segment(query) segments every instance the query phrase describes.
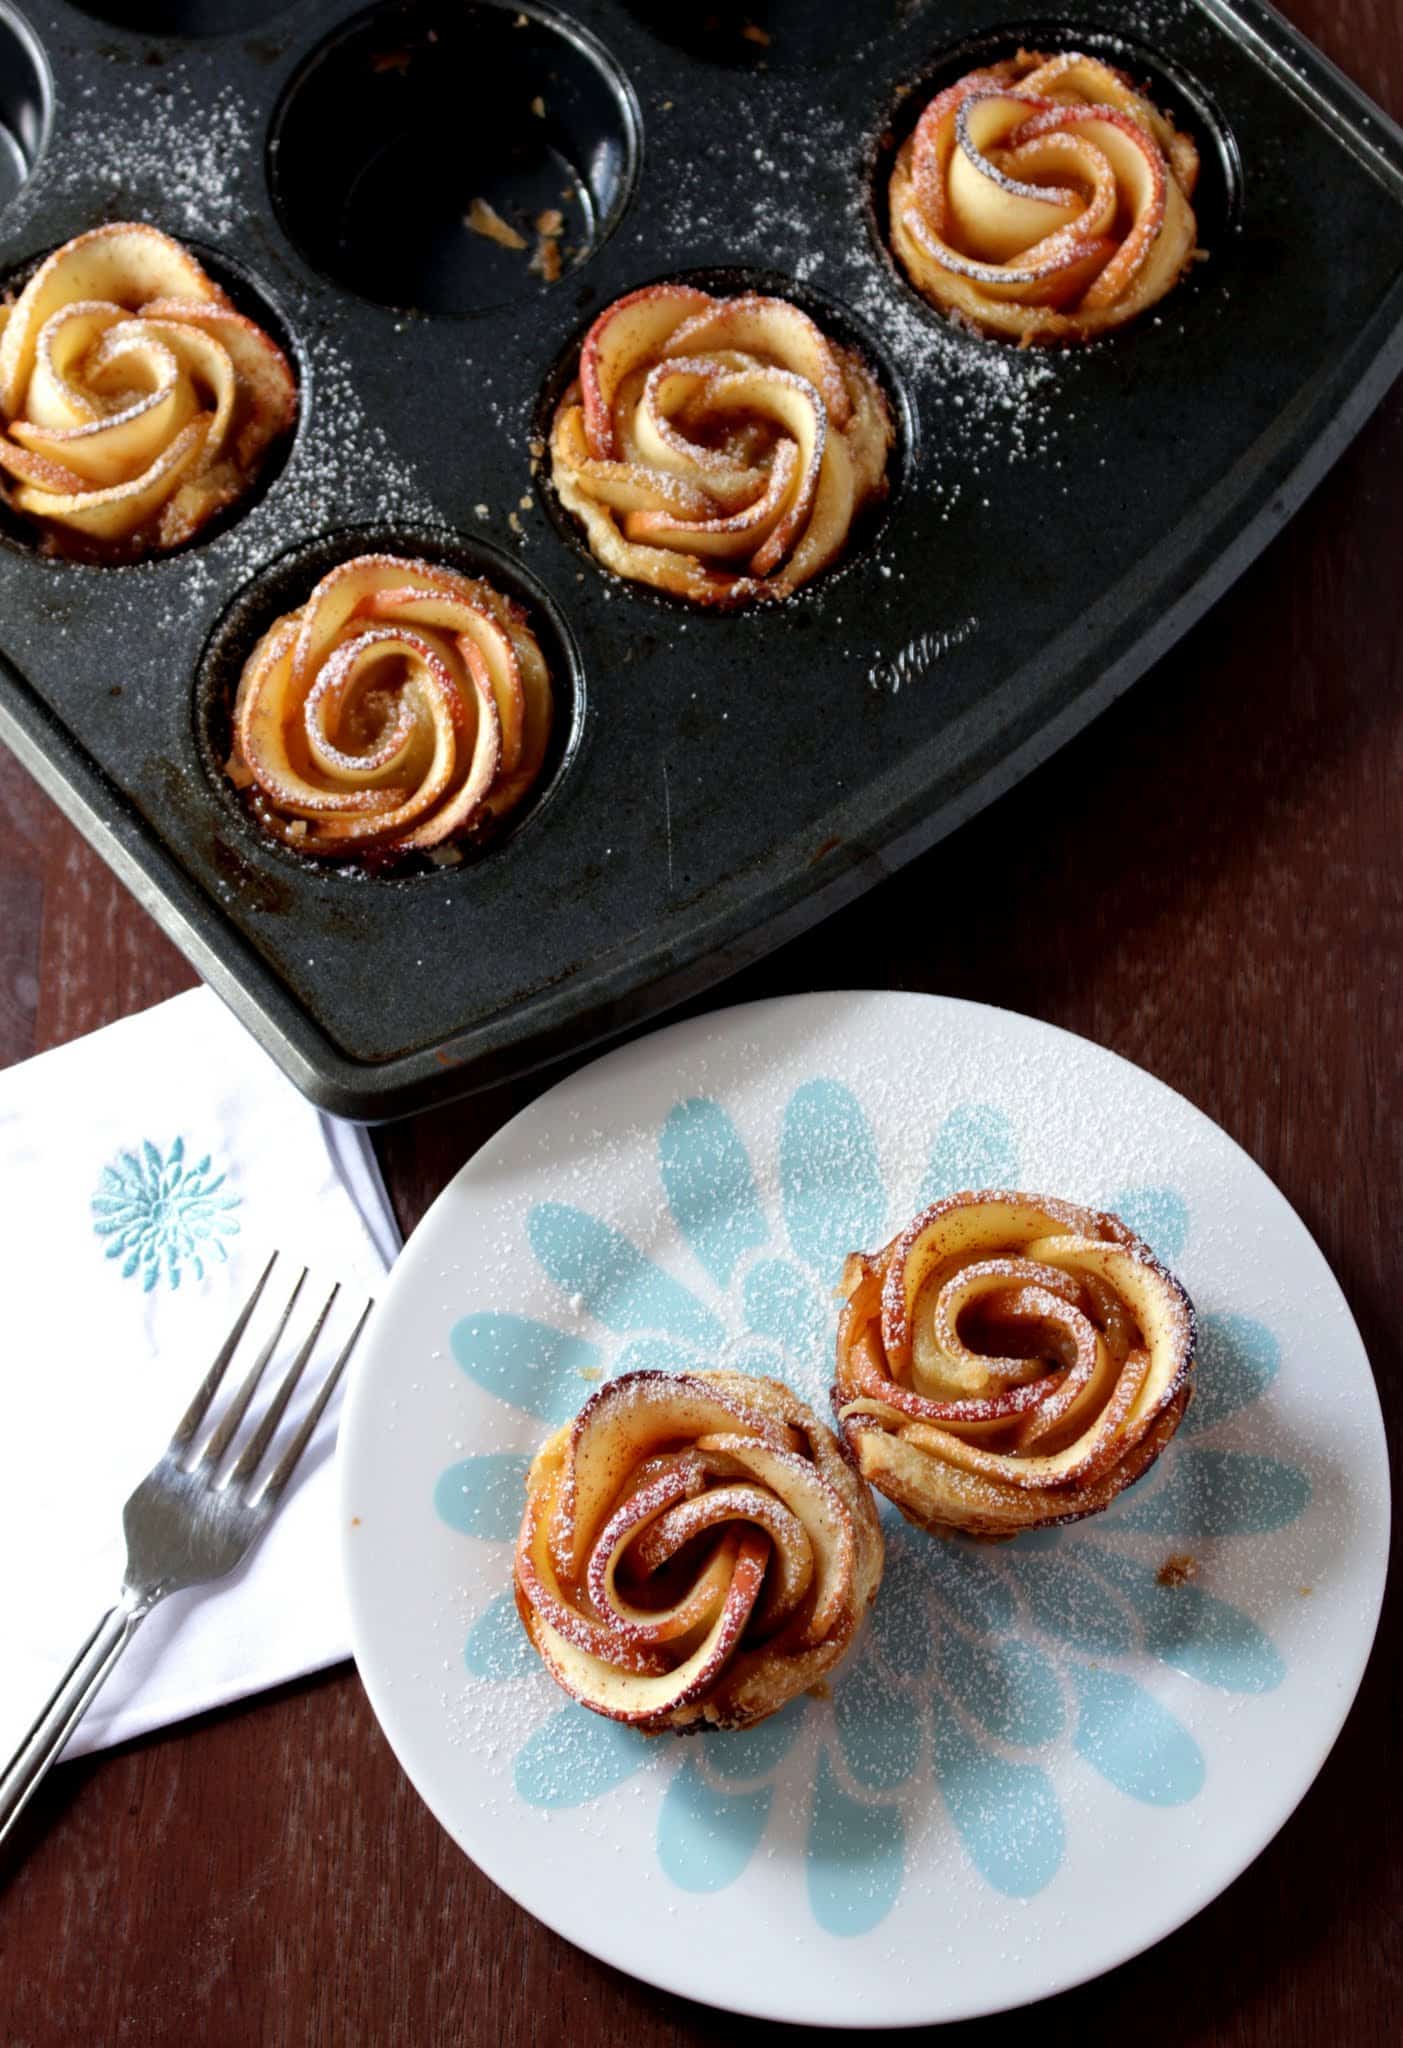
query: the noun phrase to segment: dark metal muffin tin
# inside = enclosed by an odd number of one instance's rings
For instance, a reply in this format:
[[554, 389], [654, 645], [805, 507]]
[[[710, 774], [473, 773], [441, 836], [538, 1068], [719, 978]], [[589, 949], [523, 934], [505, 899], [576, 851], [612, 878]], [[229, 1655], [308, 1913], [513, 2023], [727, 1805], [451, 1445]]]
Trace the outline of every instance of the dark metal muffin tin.
[[[691, 8], [593, 0], [561, 13], [440, 0], [352, 15], [341, 0], [27, 4], [25, 27], [0, 0], [0, 274], [106, 218], [146, 218], [189, 240], [290, 346], [302, 379], [303, 416], [290, 454], [244, 513], [181, 555], [126, 569], [42, 559], [17, 527], [0, 535], [0, 732], [305, 1092], [334, 1111], [370, 1119], [418, 1108], [599, 1039], [724, 975], [931, 844], [1077, 731], [1173, 642], [1259, 550], [1362, 424], [1403, 360], [1403, 137], [1269, 8], [1245, 0], [1086, 0], [1065, 17], [1023, 20], [989, 0]], [[892, 498], [839, 568], [775, 609], [714, 618], [606, 578], [586, 554], [530, 459], [588, 319], [621, 292], [681, 272], [786, 289], [865, 350], [888, 386], [901, 433]], [[562, 722], [546, 788], [503, 840], [455, 868], [387, 878], [315, 868], [262, 839], [218, 774], [228, 687], [254, 632], [338, 554], [370, 544], [426, 552], [488, 574], [530, 606], [558, 671]], [[881, 194], [891, 153], [934, 85], [1019, 44], [1092, 44], [1148, 81], [1204, 147], [1203, 264], [1152, 316], [1089, 350], [1034, 358], [953, 329], [918, 301], [883, 250]], [[553, 287], [459, 225], [469, 197], [539, 208], [558, 179], [572, 261]]]

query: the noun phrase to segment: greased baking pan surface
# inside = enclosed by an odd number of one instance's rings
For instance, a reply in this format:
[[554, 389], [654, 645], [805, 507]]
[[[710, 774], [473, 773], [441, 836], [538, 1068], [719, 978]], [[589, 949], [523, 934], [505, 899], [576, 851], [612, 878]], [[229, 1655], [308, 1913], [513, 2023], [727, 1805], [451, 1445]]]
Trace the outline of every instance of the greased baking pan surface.
[[[22, 20], [0, 3], [0, 268], [13, 282], [46, 250], [105, 219], [146, 219], [181, 238], [293, 356], [302, 386], [299, 426], [246, 509], [184, 553], [122, 568], [43, 558], [17, 523], [0, 533], [0, 730], [307, 1094], [350, 1116], [395, 1115], [580, 1047], [715, 980], [932, 843], [1080, 728], [1179, 635], [1259, 549], [1362, 423], [1403, 360], [1403, 141], [1392, 125], [1256, 0], [1150, 0], [1023, 18], [988, 1], [694, 10], [601, 0], [565, 11], [467, 4], [109, 4], [89, 11], [34, 0]], [[844, 562], [784, 604], [716, 617], [605, 576], [554, 501], [539, 453], [584, 328], [610, 300], [648, 281], [677, 277], [783, 292], [863, 351], [886, 385], [899, 428], [889, 501], [857, 531]], [[420, 553], [483, 574], [526, 604], [555, 671], [560, 724], [540, 790], [500, 840], [454, 866], [390, 877], [314, 866], [263, 837], [221, 775], [230, 687], [257, 633], [342, 555], [374, 548]], [[1144, 81], [1201, 145], [1200, 240], [1209, 258], [1142, 322], [1081, 350], [1020, 350], [958, 330], [918, 300], [884, 249], [883, 192], [893, 151], [935, 86], [1016, 47], [1090, 47]], [[462, 225], [479, 195], [510, 218], [559, 207], [566, 264], [557, 283]]]

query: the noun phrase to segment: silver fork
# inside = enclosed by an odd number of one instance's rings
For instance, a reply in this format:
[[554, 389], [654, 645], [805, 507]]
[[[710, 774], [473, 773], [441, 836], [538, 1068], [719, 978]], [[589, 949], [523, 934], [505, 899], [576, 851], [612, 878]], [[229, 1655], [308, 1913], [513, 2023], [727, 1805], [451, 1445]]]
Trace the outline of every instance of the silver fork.
[[229, 1470], [221, 1476], [222, 1465], [267, 1366], [282, 1339], [307, 1275], [304, 1267], [275, 1326], [219, 1420], [193, 1458], [191, 1449], [278, 1258], [275, 1252], [225, 1340], [160, 1459], [128, 1499], [123, 1515], [128, 1557], [119, 1596], [79, 1651], [0, 1778], [0, 1843], [61, 1750], [146, 1616], [169, 1594], [224, 1577], [240, 1563], [269, 1523], [357, 1342], [373, 1304], [368, 1302], [289, 1444], [261, 1482], [257, 1475], [281, 1418], [316, 1345], [340, 1287], [333, 1288], [262, 1417]]

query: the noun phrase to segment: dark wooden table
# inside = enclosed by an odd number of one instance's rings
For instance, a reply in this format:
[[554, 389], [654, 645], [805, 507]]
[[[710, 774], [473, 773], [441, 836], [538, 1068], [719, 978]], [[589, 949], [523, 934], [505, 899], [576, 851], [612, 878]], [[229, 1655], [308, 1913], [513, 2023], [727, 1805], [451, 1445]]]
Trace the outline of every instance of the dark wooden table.
[[[1094, 728], [989, 813], [830, 924], [717, 993], [718, 1003], [839, 983], [935, 990], [1024, 1010], [1112, 1047], [1185, 1093], [1245, 1146], [1286, 1193], [1331, 1260], [1363, 1332], [1395, 1439], [1403, 1405], [1403, 520], [1403, 387], [1398, 388], [1300, 516], [1203, 625]], [[573, 1950], [498, 1894], [441, 1832], [403, 1779], [350, 1667], [54, 1774], [0, 1871], [0, 2041], [10, 2048], [71, 2044], [303, 2043], [670, 2044], [730, 2041], [737, 2022], [643, 1987]], [[1358, 1704], [1316, 1785], [1265, 1855], [1215, 1904], [1153, 1952], [1036, 2011], [944, 2031], [943, 2043], [1014, 2041], [1031, 2024], [1059, 2039], [1250, 2048], [1371, 2048], [1403, 2040], [1403, 1808], [1399, 1801], [1399, 1602], [1395, 1588]], [[19, 1060], [184, 989], [192, 972], [8, 755], [0, 753], [0, 1060]], [[475, 1147], [536, 1090], [531, 1082], [383, 1132], [381, 1155], [406, 1230]], [[1394, 0], [1288, 0], [1286, 11], [1395, 116], [1403, 115], [1403, 13]]]

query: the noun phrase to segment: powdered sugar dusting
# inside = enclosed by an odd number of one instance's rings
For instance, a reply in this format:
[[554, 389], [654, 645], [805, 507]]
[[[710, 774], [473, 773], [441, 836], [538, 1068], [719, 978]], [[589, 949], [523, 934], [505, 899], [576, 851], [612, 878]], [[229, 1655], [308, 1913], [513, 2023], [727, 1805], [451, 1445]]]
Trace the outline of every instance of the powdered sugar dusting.
[[114, 93], [110, 76], [95, 76], [78, 87], [65, 121], [64, 148], [54, 153], [53, 170], [42, 180], [50, 193], [77, 194], [99, 186], [118, 196], [124, 212], [137, 211], [172, 232], [218, 237], [233, 230], [244, 209], [244, 189], [255, 169], [256, 117], [238, 94], [226, 85], [207, 98], [181, 77], [139, 80]]

